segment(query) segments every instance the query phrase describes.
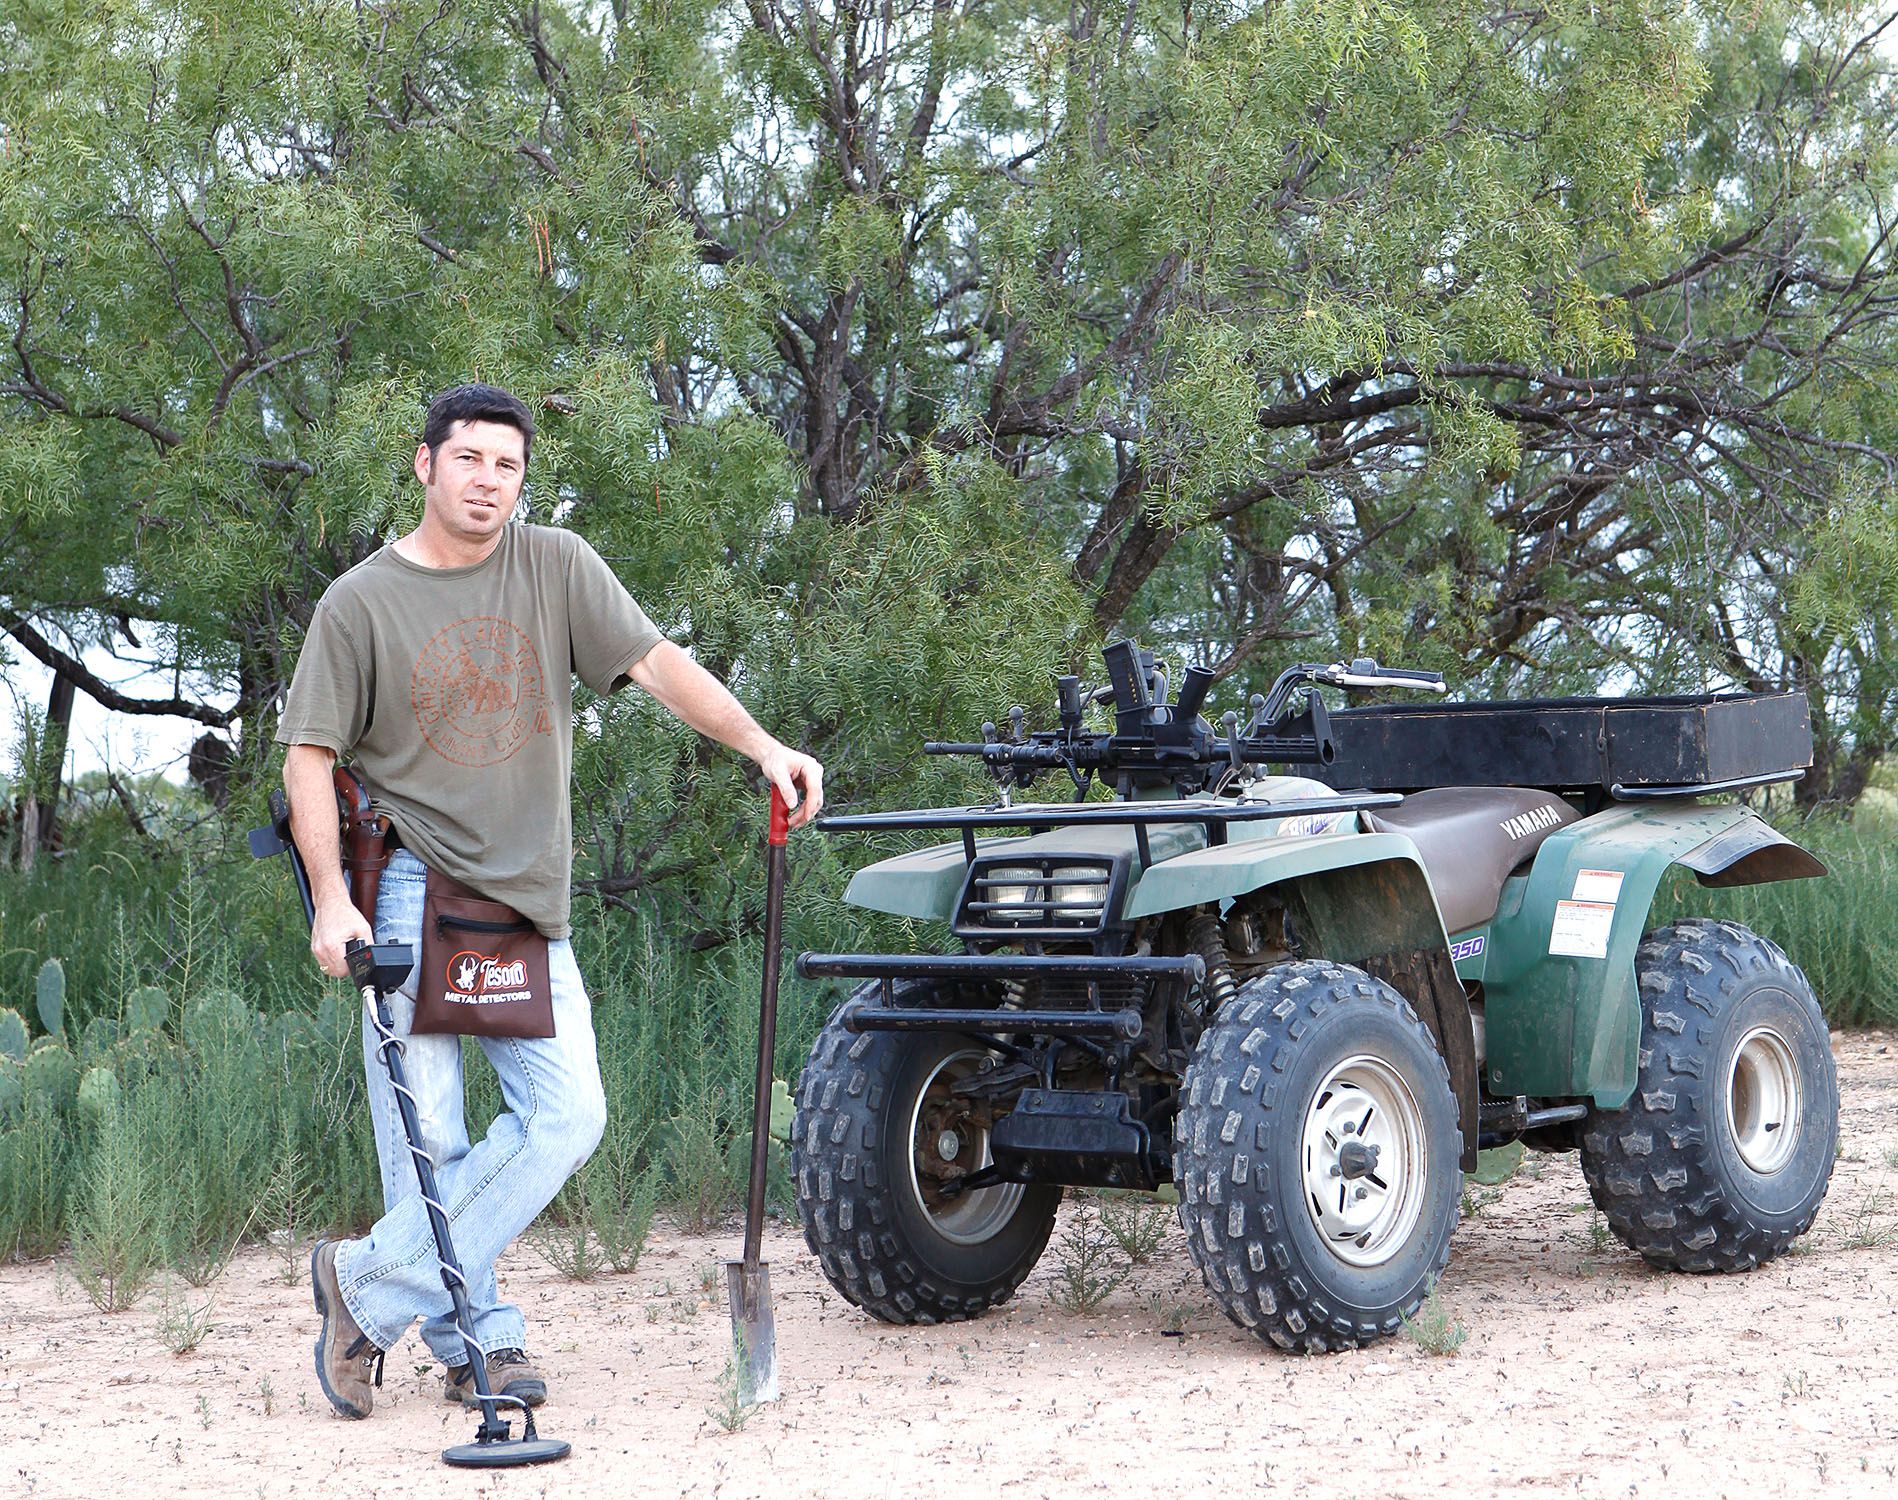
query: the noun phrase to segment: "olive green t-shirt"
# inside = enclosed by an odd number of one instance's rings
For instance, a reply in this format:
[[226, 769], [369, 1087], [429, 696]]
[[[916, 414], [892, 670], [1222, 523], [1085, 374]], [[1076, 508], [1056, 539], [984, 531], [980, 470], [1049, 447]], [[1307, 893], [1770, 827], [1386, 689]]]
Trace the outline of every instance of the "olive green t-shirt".
[[331, 584], [316, 607], [275, 738], [283, 744], [316, 744], [358, 764], [378, 810], [391, 816], [402, 842], [426, 864], [527, 915], [550, 938], [569, 932], [572, 843], [570, 798], [572, 678], [576, 674], [596, 693], [611, 693], [662, 635], [586, 540], [560, 528], [508, 525], [491, 556], [472, 566], [438, 569], [415, 564], [387, 545]]

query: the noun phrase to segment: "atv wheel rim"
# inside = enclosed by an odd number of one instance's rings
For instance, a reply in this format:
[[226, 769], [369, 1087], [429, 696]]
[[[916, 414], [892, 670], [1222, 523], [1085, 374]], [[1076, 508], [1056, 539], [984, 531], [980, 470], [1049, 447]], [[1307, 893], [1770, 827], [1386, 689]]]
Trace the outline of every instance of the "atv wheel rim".
[[1426, 1183], [1425, 1122], [1418, 1102], [1403, 1076], [1381, 1058], [1359, 1054], [1340, 1063], [1326, 1076], [1313, 1095], [1302, 1136], [1305, 1199], [1312, 1221], [1334, 1256], [1353, 1266], [1374, 1267], [1391, 1259], [1405, 1248], [1422, 1212]]
[[966, 1049], [940, 1061], [918, 1091], [909, 1129], [910, 1184], [916, 1200], [934, 1231], [953, 1244], [976, 1245], [991, 1239], [1011, 1222], [1025, 1192], [1022, 1184], [998, 1184], [963, 1193], [943, 1192], [947, 1183], [992, 1164], [988, 1127], [974, 1119], [975, 1102], [952, 1093], [954, 1084], [973, 1074], [986, 1054]]
[[1766, 1177], [1786, 1166], [1797, 1144], [1802, 1095], [1798, 1068], [1788, 1041], [1774, 1029], [1762, 1026], [1745, 1033], [1733, 1055], [1726, 1086], [1726, 1124], [1739, 1156], [1749, 1170]]

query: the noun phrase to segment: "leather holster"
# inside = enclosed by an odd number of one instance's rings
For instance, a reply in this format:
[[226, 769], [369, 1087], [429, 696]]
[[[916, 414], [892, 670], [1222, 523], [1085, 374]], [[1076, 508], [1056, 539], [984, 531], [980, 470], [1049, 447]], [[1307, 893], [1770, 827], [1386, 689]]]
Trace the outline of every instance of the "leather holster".
[[341, 810], [341, 840], [344, 870], [348, 876], [352, 903], [374, 930], [381, 873], [389, 862], [388, 837], [391, 825], [388, 817], [371, 811], [366, 787], [353, 769], [339, 763], [335, 768], [334, 781]]

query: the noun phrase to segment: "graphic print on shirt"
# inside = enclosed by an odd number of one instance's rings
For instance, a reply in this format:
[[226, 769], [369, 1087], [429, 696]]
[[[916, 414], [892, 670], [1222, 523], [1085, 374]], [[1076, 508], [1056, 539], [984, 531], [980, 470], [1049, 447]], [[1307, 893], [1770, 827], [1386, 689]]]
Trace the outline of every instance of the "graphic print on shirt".
[[463, 767], [485, 767], [507, 760], [535, 735], [553, 733], [546, 681], [532, 640], [512, 622], [492, 615], [462, 619], [442, 630], [423, 648], [415, 663], [411, 686], [413, 711], [426, 742], [443, 757]]

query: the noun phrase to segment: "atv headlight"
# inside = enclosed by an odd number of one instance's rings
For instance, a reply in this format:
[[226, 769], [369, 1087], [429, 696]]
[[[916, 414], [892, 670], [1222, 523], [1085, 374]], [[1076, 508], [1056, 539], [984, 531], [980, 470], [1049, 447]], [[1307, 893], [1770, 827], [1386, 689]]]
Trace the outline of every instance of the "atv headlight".
[[1077, 882], [1058, 882], [1051, 887], [1051, 900], [1061, 909], [1055, 914], [1057, 922], [1068, 923], [1080, 918], [1092, 918], [1098, 915], [1104, 902], [1106, 883], [1104, 878], [1097, 876], [1093, 879]]
[[[982, 900], [995, 906], [1013, 906], [1019, 908], [1029, 901], [1039, 898], [1041, 873], [1034, 868], [996, 867], [984, 872]], [[1022, 913], [1014, 914], [1014, 920], [1022, 920]]]

